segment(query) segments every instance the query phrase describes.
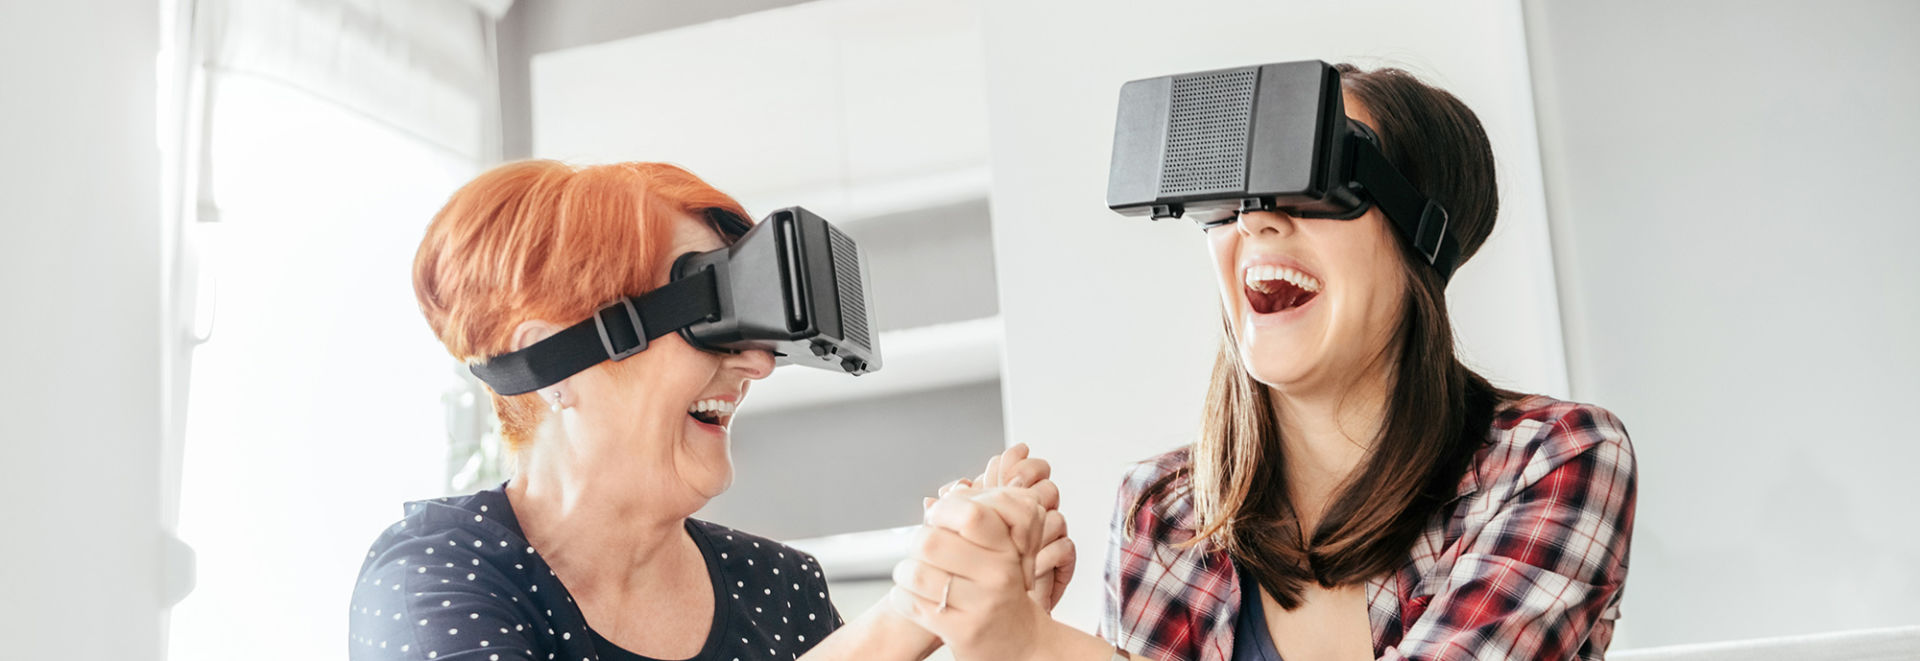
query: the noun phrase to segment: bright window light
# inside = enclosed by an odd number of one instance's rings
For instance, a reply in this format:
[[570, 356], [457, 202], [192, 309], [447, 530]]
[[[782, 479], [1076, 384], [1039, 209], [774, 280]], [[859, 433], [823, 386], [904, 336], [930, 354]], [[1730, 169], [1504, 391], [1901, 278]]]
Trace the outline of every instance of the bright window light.
[[197, 551], [197, 588], [171, 612], [170, 658], [212, 661], [251, 659], [339, 659], [348, 643], [346, 608], [365, 550], [386, 524], [400, 517], [402, 500], [441, 495], [447, 439], [441, 396], [458, 385], [456, 365], [428, 330], [412, 294], [410, 265], [425, 226], [451, 192], [474, 173], [474, 163], [272, 80], [224, 75], [214, 101], [214, 191], [221, 217], [206, 247], [219, 299], [210, 339], [195, 354], [185, 446], [180, 536]]

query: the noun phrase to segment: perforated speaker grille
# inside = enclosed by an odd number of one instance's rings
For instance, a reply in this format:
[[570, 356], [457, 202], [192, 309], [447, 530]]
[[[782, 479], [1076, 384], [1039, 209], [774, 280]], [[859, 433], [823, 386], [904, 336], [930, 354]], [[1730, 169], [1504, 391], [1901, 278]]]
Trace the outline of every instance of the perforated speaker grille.
[[833, 255], [834, 269], [837, 292], [840, 302], [841, 320], [844, 338], [864, 348], [872, 348], [857, 245], [839, 229], [829, 226], [829, 248]]
[[1172, 84], [1169, 123], [1159, 192], [1162, 196], [1217, 191], [1239, 191], [1245, 186], [1246, 149], [1257, 76], [1256, 68], [1176, 78]]

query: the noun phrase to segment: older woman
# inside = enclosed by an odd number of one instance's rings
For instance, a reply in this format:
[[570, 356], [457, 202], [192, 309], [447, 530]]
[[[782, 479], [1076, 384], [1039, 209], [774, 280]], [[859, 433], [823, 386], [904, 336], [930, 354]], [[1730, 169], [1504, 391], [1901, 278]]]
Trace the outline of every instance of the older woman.
[[[728, 425], [755, 380], [769, 376], [775, 361], [767, 351], [710, 352], [668, 333], [625, 360], [600, 363], [531, 393], [493, 397], [503, 436], [517, 467], [503, 486], [464, 496], [415, 502], [369, 549], [349, 609], [352, 659], [919, 659], [937, 644], [932, 635], [882, 607], [843, 627], [816, 559], [774, 541], [690, 517], [733, 480]], [[415, 263], [415, 291], [431, 328], [456, 358], [475, 363], [526, 348], [591, 315], [608, 301], [664, 286], [675, 256], [723, 248], [748, 225], [738, 203], [682, 169], [663, 164], [629, 163], [577, 168], [546, 160], [501, 165], [455, 193], [428, 229]], [[990, 462], [986, 483], [1025, 486], [1041, 500], [1055, 499], [1046, 465], [1016, 448]], [[1071, 559], [1062, 524], [1055, 526], [1053, 565], [1032, 568], [1022, 583], [1045, 582], [1052, 566]], [[1034, 597], [1045, 608], [1058, 592], [1039, 588]]]
[[[1022, 493], [957, 488], [933, 506], [912, 558], [899, 565], [891, 604], [947, 640], [958, 659], [1089, 661], [1132, 658], [1237, 661], [1393, 659], [1600, 659], [1609, 645], [1624, 586], [1635, 505], [1635, 461], [1626, 431], [1615, 417], [1600, 407], [1500, 391], [1457, 359], [1444, 294], [1446, 275], [1397, 233], [1377, 205], [1351, 220], [1296, 216], [1284, 211], [1252, 211], [1206, 230], [1227, 331], [1213, 373], [1203, 424], [1193, 444], [1139, 463], [1122, 482], [1108, 556], [1104, 640], [1058, 623], [1020, 597], [1021, 549], [1041, 527], [1041, 507]], [[1362, 71], [1342, 64], [1347, 116], [1377, 133], [1385, 158], [1417, 188], [1449, 210], [1461, 260], [1471, 256], [1491, 234], [1498, 205], [1492, 151], [1477, 118], [1460, 100], [1399, 70]]]

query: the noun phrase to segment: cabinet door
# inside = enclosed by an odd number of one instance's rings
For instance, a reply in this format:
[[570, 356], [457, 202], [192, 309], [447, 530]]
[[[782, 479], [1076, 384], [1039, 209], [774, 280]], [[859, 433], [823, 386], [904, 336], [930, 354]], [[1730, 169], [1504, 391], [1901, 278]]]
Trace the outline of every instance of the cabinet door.
[[[845, 178], [846, 144], [837, 82], [836, 55], [830, 44], [823, 44], [803, 14], [791, 17], [756, 15], [535, 56], [531, 64], [533, 104], [533, 151], [536, 156], [581, 162], [662, 161], [681, 164], [719, 188], [745, 198], [764, 192], [814, 188], [837, 184]], [[771, 209], [749, 208], [756, 215]]]
[[894, 198], [926, 190], [945, 191], [956, 172], [968, 187], [976, 184], [987, 158], [984, 61], [977, 4], [963, 0], [893, 3], [870, 0], [826, 0], [726, 20], [539, 55], [532, 61], [533, 151], [537, 156], [584, 162], [642, 160], [677, 162], [743, 201], [756, 216], [781, 205], [804, 204], [826, 216], [901, 205]]

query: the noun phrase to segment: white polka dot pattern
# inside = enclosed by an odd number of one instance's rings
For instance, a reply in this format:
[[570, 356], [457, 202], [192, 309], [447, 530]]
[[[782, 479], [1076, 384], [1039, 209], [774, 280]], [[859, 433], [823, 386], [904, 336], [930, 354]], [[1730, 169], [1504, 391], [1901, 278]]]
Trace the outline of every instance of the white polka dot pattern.
[[[523, 535], [501, 488], [469, 495], [408, 503], [405, 518], [387, 529], [365, 558], [349, 609], [349, 658], [356, 661], [449, 660], [525, 661], [575, 659], [586, 661], [635, 661], [643, 658], [613, 645], [593, 631], [566, 589]], [[688, 528], [707, 560], [715, 591], [716, 617], [705, 648], [695, 659], [796, 659], [843, 623], [826, 596], [826, 584], [812, 558], [776, 542], [698, 520], [688, 520]]]

